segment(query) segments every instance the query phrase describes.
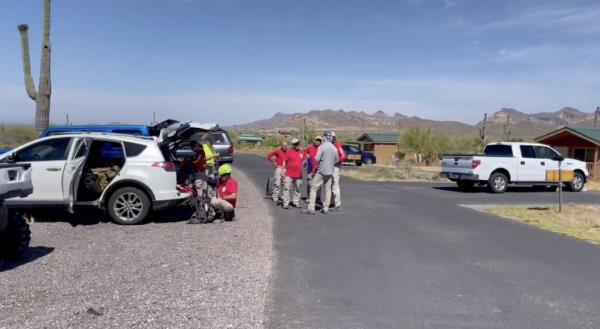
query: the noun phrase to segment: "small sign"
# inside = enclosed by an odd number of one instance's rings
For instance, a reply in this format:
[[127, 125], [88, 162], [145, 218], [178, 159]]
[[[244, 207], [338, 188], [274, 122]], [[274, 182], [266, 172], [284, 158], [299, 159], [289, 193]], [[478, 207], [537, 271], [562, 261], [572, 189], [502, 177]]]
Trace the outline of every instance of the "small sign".
[[[546, 182], [551, 182], [558, 183], [559, 181], [559, 170], [546, 170]], [[562, 174], [562, 181], [565, 182], [572, 182], [574, 179], [574, 171], [572, 170], [561, 170]]]

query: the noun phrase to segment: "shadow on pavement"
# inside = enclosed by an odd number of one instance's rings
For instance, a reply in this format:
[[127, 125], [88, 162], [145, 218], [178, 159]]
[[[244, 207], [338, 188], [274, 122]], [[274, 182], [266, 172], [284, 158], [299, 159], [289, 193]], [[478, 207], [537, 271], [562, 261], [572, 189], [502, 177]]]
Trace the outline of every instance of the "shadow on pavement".
[[0, 272], [11, 270], [18, 267], [28, 263], [33, 262], [53, 252], [56, 249], [52, 247], [39, 246], [31, 247], [19, 258], [15, 260], [11, 260], [2, 262], [0, 262]]

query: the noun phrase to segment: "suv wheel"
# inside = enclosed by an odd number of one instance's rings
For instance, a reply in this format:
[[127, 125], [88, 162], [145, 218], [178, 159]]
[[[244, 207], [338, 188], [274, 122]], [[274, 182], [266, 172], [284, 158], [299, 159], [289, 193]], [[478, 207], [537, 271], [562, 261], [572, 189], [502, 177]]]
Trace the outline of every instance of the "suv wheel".
[[507, 190], [508, 186], [508, 180], [505, 174], [498, 172], [493, 174], [492, 174], [489, 179], [488, 184], [490, 191], [494, 193], [503, 193]]
[[137, 224], [145, 220], [149, 213], [151, 208], [151, 202], [148, 196], [140, 189], [133, 187], [123, 187], [114, 192], [109, 199], [108, 206], [108, 212], [113, 221], [119, 224], [126, 225], [132, 225]]
[[373, 164], [373, 160], [371, 158], [367, 158], [365, 162], [366, 165], [371, 165]]
[[583, 190], [585, 183], [585, 178], [581, 173], [577, 172], [575, 172], [573, 182], [567, 184], [567, 187], [570, 191], [575, 192], [579, 192]]
[[18, 256], [28, 248], [31, 238], [31, 232], [29, 226], [23, 217], [13, 212], [10, 213], [5, 231], [0, 233], [0, 259], [12, 259]]

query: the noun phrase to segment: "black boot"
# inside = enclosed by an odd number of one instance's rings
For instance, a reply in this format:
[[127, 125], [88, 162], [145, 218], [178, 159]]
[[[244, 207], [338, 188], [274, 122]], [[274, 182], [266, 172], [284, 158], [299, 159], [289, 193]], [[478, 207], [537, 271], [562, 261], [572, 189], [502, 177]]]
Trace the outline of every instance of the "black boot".
[[225, 212], [224, 215], [224, 220], [227, 221], [234, 221], [235, 219], [235, 212], [233, 211], [229, 212]]

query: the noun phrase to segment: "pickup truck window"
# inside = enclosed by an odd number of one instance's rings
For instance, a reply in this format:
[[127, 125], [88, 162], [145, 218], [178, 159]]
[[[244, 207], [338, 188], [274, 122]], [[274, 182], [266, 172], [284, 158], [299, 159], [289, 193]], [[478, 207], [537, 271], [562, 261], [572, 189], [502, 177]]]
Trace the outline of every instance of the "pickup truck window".
[[541, 146], [534, 146], [536, 155], [537, 158], [546, 159], [553, 159], [557, 157], [558, 155], [556, 152], [551, 149], [547, 147]]
[[496, 145], [489, 145], [485, 147], [484, 153], [486, 156], [505, 157], [513, 157], [512, 146], [510, 145], [503, 145], [500, 144]]
[[536, 158], [536, 152], [533, 146], [529, 145], [521, 145], [520, 148], [522, 158]]

